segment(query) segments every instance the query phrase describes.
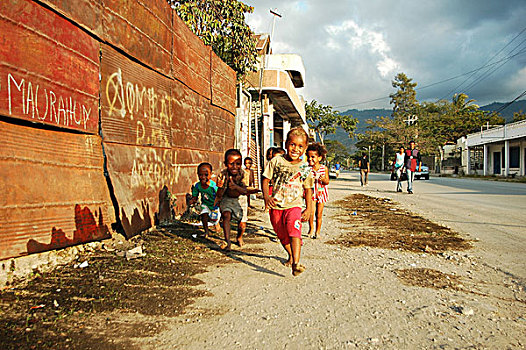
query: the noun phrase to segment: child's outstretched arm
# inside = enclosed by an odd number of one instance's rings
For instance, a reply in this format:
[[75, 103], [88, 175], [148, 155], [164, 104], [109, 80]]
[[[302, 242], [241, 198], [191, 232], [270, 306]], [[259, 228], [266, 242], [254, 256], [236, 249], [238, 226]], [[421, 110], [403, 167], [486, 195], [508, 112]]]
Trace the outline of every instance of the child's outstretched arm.
[[308, 221], [310, 218], [312, 214], [312, 200], [313, 192], [312, 188], [306, 188], [304, 192], [306, 205], [306, 209], [304, 210], [303, 211], [301, 217], [302, 221]]
[[262, 190], [264, 198], [265, 206], [265, 210], [276, 205], [275, 200], [274, 198], [269, 195], [270, 190], [269, 189], [270, 179], [266, 178], [263, 178], [262, 183]]
[[225, 182], [229, 179], [226, 179], [222, 176], [221, 175], [217, 177], [217, 183], [216, 183], [218, 188], [216, 194], [216, 196], [214, 202], [214, 206], [217, 207], [221, 201], [223, 197], [225, 190]]
[[328, 167], [325, 167], [324, 175], [318, 180], [320, 184], [324, 185], [328, 185], [329, 183], [329, 172]]

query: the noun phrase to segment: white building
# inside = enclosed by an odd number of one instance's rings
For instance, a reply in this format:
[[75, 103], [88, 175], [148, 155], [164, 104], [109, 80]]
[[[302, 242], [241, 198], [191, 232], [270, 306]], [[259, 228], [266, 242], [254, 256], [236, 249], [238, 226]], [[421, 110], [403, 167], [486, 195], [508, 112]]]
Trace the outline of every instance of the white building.
[[304, 87], [305, 68], [301, 56], [294, 54], [272, 54], [270, 48], [269, 34], [262, 34], [257, 36], [258, 41], [257, 46], [260, 62], [257, 72], [250, 72], [240, 87], [238, 93], [238, 105], [236, 123], [236, 147], [240, 149], [243, 157], [249, 156], [253, 159], [257, 169], [262, 169], [265, 164], [264, 156], [267, 149], [274, 146], [283, 147], [287, 133], [292, 128], [301, 126], [308, 131], [305, 110], [305, 102], [297, 89]]
[[517, 122], [498, 127], [483, 129], [479, 132], [471, 134], [461, 138], [457, 142], [458, 147], [462, 149], [462, 168], [465, 174], [491, 175], [508, 176], [522, 176], [526, 175], [526, 120]]

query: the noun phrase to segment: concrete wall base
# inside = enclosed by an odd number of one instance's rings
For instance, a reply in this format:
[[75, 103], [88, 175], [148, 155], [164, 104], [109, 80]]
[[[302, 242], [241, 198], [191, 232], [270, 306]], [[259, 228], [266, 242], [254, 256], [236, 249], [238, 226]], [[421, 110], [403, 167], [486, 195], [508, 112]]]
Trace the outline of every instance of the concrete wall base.
[[17, 282], [21, 282], [25, 279], [29, 278], [36, 273], [49, 271], [61, 265], [64, 265], [76, 259], [82, 253], [100, 249], [105, 242], [109, 240], [97, 242], [92, 242], [81, 245], [74, 246], [54, 251], [49, 251], [0, 261], [0, 289], [4, 289]]

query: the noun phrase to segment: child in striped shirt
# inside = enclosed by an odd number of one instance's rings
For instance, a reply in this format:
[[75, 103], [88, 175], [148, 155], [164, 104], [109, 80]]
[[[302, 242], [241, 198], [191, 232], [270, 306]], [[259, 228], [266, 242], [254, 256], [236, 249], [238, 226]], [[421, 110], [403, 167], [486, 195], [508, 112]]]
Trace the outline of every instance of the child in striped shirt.
[[[317, 238], [321, 231], [323, 208], [328, 199], [329, 172], [327, 167], [319, 162], [324, 161], [327, 153], [325, 146], [319, 143], [311, 143], [307, 149], [307, 161], [310, 167], [312, 167], [312, 176], [314, 179], [313, 202], [313, 212], [310, 217], [309, 224], [309, 231], [308, 235], [315, 239]], [[314, 226], [314, 215], [316, 218], [316, 229], [313, 234]]]

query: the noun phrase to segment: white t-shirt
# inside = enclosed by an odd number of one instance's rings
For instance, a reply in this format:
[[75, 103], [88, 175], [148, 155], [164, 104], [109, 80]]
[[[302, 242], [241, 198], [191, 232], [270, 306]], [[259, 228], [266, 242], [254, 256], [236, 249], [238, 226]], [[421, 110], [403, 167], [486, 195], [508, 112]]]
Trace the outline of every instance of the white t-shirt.
[[396, 153], [396, 155], [395, 168], [399, 168], [403, 166], [405, 157], [405, 153], [399, 154], [401, 153]]

